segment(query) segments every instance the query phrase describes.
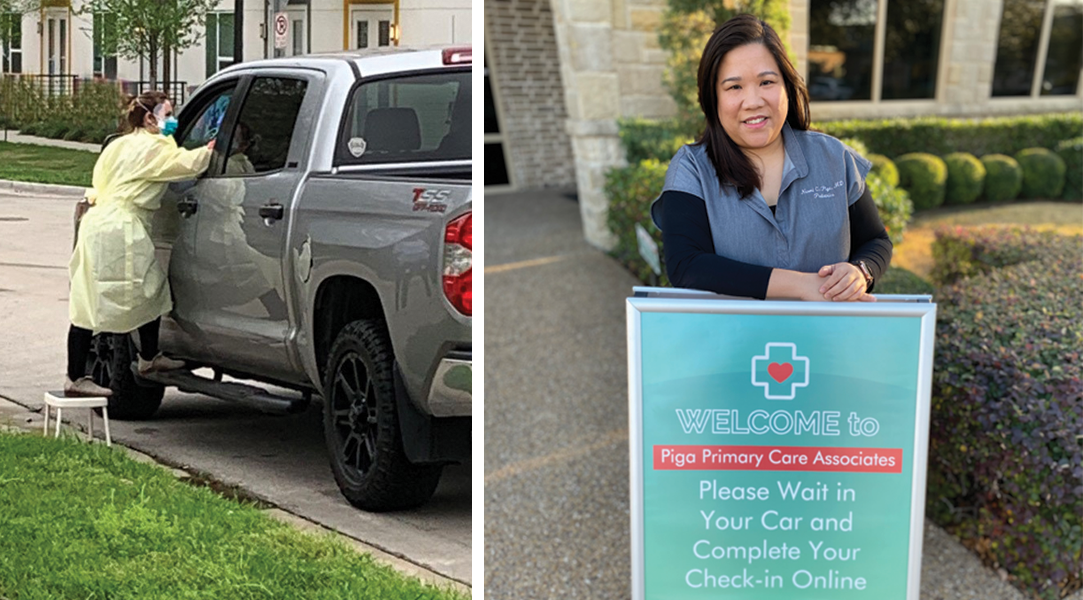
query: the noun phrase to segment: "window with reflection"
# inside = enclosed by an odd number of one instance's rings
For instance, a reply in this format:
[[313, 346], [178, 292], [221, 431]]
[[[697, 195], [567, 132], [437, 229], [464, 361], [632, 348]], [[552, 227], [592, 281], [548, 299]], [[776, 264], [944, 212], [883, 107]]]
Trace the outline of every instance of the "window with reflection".
[[867, 100], [871, 98], [871, 87], [876, 29], [877, 0], [812, 0], [809, 9], [810, 14], [808, 64], [808, 87], [811, 100]]
[[1041, 86], [1041, 95], [1074, 95], [1078, 87], [1080, 70], [1083, 65], [1083, 0], [1054, 0], [1053, 15], [1048, 51]]
[[935, 97], [939, 55], [944, 8], [944, 0], [893, 0], [888, 3], [885, 30], [882, 99], [931, 99]]
[[1045, 0], [1004, 0], [1003, 10], [998, 37], [992, 89], [992, 97], [1012, 96], [1030, 96], [1038, 52], [1045, 4]]

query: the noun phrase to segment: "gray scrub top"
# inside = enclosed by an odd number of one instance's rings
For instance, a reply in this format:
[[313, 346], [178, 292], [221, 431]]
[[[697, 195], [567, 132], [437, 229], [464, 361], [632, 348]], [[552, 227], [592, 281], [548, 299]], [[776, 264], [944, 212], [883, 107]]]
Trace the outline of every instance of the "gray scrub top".
[[[744, 199], [739, 198], [735, 184], [721, 184], [704, 145], [687, 145], [679, 149], [670, 163], [662, 191], [684, 192], [705, 200], [716, 255], [751, 264], [813, 273], [825, 265], [847, 261], [850, 254], [849, 208], [865, 191], [865, 178], [872, 164], [838, 139], [822, 133], [793, 130], [787, 122], [781, 130], [786, 154], [776, 212], [773, 216], [759, 189]], [[659, 229], [663, 229], [660, 198], [651, 207], [652, 219]]]

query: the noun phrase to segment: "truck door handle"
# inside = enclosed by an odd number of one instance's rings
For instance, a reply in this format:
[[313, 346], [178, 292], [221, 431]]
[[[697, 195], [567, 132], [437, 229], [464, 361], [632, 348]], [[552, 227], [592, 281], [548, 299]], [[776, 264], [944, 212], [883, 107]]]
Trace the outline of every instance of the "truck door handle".
[[281, 220], [284, 215], [284, 209], [283, 205], [276, 203], [270, 203], [259, 208], [259, 214], [261, 218], [272, 220]]
[[195, 214], [198, 208], [198, 202], [189, 196], [187, 196], [177, 202], [177, 210], [183, 217], [187, 218]]

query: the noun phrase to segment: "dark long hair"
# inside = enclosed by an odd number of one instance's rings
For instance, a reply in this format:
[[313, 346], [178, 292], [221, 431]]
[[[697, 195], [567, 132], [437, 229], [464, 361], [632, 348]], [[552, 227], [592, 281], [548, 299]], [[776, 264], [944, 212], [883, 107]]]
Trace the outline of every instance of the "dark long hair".
[[804, 81], [791, 62], [777, 33], [765, 22], [752, 15], [742, 14], [729, 19], [716, 30], [707, 43], [702, 55], [698, 73], [699, 102], [706, 119], [706, 128], [696, 143], [704, 145], [721, 183], [736, 185], [741, 198], [748, 197], [761, 182], [750, 160], [725, 132], [718, 115], [718, 93], [717, 88], [719, 69], [726, 54], [735, 48], [753, 43], [764, 44], [778, 64], [788, 97], [788, 114], [786, 120], [794, 130], [808, 130], [810, 121], [808, 93]]
[[144, 119], [147, 114], [151, 114], [156, 107], [168, 100], [168, 96], [164, 92], [152, 90], [130, 98], [121, 127], [121, 131], [125, 133], [144, 126]]

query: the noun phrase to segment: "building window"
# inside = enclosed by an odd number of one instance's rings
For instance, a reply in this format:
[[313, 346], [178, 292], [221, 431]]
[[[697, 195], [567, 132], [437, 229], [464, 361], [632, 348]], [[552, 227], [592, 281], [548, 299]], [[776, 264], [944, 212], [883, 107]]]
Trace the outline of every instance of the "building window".
[[206, 76], [210, 77], [215, 73], [233, 64], [234, 54], [234, 16], [232, 12], [213, 12], [207, 14], [206, 23], [207, 32], [206, 43]]
[[[1052, 95], [1075, 95], [1078, 89], [1080, 69], [1083, 64], [1083, 0], [1005, 0], [999, 30], [992, 91], [994, 97]], [[1035, 77], [1040, 70], [1042, 77]]]
[[[810, 99], [816, 101], [922, 99], [935, 99], [945, 0], [810, 0], [808, 75]], [[883, 60], [877, 61], [877, 46], [882, 47]]]
[[107, 79], [117, 79], [117, 58], [115, 46], [116, 15], [107, 13], [94, 13], [93, 18], [93, 76], [98, 77], [103, 77]]
[[507, 162], [507, 147], [502, 130], [500, 114], [494, 94], [493, 79], [486, 55], [484, 66], [484, 162], [485, 166], [484, 185], [488, 187], [499, 186], [503, 187], [512, 185]]
[[1077, 93], [1080, 71], [1083, 66], [1083, 0], [1054, 0], [1048, 52], [1040, 91], [1041, 95], [1073, 95]]
[[0, 14], [0, 55], [2, 55], [2, 73], [22, 73], [22, 16], [18, 13]]

